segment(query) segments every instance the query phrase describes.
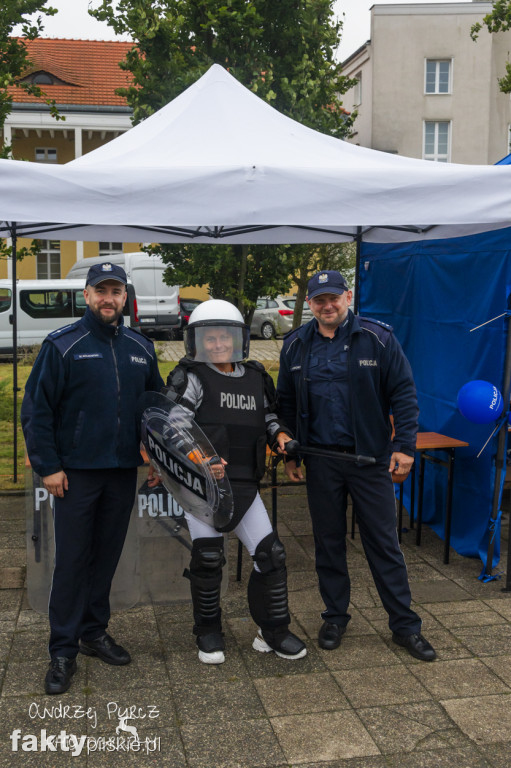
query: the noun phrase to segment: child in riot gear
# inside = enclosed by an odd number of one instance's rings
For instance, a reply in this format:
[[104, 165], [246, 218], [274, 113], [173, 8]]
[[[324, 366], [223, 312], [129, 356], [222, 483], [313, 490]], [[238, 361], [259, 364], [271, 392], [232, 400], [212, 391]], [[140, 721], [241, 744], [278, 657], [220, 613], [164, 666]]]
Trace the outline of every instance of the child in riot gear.
[[212, 474], [220, 479], [226, 471], [231, 486], [234, 500], [234, 515], [229, 524], [218, 530], [187, 513], [186, 517], [193, 544], [189, 573], [193, 606], [194, 626], [200, 661], [217, 665], [225, 660], [221, 620], [220, 591], [224, 560], [223, 532], [233, 530], [252, 556], [254, 563], [248, 586], [248, 602], [251, 615], [259, 629], [252, 648], [261, 652], [274, 652], [282, 658], [297, 659], [306, 655], [306, 645], [289, 630], [290, 619], [287, 601], [287, 577], [284, 548], [272, 526], [258, 491], [258, 484], [265, 471], [266, 442], [282, 451], [292, 436], [275, 415], [275, 389], [272, 381], [260, 363], [247, 360], [249, 345], [249, 330], [235, 306], [223, 300], [209, 300], [198, 306], [191, 315], [185, 334], [186, 355], [168, 377], [168, 395], [189, 411], [210, 440], [222, 461], [212, 467]]

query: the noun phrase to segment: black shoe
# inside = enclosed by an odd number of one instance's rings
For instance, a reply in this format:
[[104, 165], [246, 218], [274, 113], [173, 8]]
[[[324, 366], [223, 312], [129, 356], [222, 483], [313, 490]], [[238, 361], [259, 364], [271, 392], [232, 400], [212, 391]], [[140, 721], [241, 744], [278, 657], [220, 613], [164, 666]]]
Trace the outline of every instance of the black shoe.
[[112, 637], [105, 633], [105, 634], [94, 640], [80, 640], [80, 644], [79, 649], [82, 654], [89, 656], [97, 656], [103, 661], [108, 664], [115, 665], [125, 665], [131, 662], [131, 655], [122, 646], [118, 645]]
[[65, 693], [69, 688], [71, 684], [71, 679], [77, 670], [76, 660], [74, 658], [62, 657], [53, 657], [50, 662], [48, 671], [45, 677], [45, 692], [50, 695]]
[[340, 645], [342, 637], [346, 630], [346, 627], [325, 621], [319, 630], [318, 641], [320, 648], [327, 650], [334, 650]]
[[284, 631], [259, 630], [252, 644], [253, 649], [265, 653], [274, 652], [278, 657], [290, 660], [296, 660], [302, 658], [308, 653], [304, 642], [286, 628]]
[[436, 657], [436, 652], [429, 642], [419, 633], [404, 636], [393, 633], [392, 637], [393, 642], [407, 649], [408, 652], [414, 657], [423, 661], [433, 661]]

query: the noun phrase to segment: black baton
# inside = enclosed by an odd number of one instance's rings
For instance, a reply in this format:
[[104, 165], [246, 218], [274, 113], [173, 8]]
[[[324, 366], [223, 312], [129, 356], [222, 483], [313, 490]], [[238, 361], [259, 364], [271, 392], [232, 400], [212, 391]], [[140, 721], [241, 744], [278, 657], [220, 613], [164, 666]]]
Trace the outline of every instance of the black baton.
[[375, 457], [345, 453], [317, 447], [307, 446], [300, 445], [297, 440], [290, 440], [285, 445], [286, 453], [292, 458], [300, 454], [306, 454], [322, 456], [330, 458], [335, 458], [341, 460], [350, 461], [365, 464], [376, 464]]

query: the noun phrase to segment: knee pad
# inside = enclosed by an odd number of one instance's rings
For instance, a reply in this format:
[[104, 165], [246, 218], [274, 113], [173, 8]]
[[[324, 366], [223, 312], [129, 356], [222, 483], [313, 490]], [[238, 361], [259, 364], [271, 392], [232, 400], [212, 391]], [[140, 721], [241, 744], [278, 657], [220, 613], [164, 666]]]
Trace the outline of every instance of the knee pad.
[[225, 563], [223, 544], [223, 536], [216, 537], [198, 538], [193, 541], [190, 565], [190, 570], [191, 574], [201, 575], [207, 578], [212, 576], [215, 573], [219, 573]]
[[195, 624], [193, 630], [194, 634], [199, 635], [221, 632], [221, 621], [220, 592], [222, 577], [222, 568], [225, 563], [223, 547], [223, 537], [196, 538], [193, 543], [189, 574]]
[[258, 567], [261, 574], [266, 574], [281, 569], [285, 568], [286, 555], [284, 547], [282, 543], [279, 539], [277, 533], [274, 531], [260, 541], [256, 548], [253, 559]]

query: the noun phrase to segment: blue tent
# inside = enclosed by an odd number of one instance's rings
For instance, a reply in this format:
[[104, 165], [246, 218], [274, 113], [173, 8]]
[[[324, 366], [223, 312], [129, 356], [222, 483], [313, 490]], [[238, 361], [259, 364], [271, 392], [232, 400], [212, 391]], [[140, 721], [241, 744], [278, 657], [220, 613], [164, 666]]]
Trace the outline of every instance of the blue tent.
[[[420, 411], [420, 431], [436, 431], [466, 441], [471, 447], [457, 450], [453, 504], [451, 544], [458, 553], [467, 556], [480, 556], [485, 564], [489, 539], [494, 540], [493, 565], [499, 561], [498, 525], [491, 524], [497, 447], [497, 436], [492, 439], [479, 458], [477, 456], [495, 425], [476, 425], [466, 420], [457, 409], [457, 393], [466, 382], [478, 379], [490, 381], [503, 391], [503, 386], [508, 320], [506, 316], [511, 290], [511, 229], [507, 228], [456, 239], [394, 244], [361, 243], [359, 284], [360, 314], [380, 319], [392, 325], [411, 363], [418, 391]], [[423, 519], [442, 537], [446, 480], [446, 472], [441, 466], [428, 466], [425, 479]], [[472, 329], [497, 317], [501, 317], [476, 330]]]

